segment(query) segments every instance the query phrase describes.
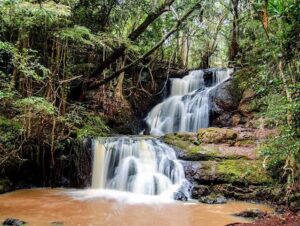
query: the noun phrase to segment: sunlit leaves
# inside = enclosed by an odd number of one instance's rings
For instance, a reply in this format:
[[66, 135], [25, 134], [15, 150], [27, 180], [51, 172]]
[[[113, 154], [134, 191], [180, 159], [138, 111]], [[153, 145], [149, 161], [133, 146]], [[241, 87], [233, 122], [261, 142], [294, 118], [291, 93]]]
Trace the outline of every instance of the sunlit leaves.
[[56, 33], [56, 37], [60, 38], [61, 40], [73, 42], [73, 43], [78, 44], [91, 46], [93, 47], [99, 45], [104, 46], [104, 44], [101, 39], [101, 37], [93, 34], [91, 32], [88, 28], [81, 26], [74, 25], [76, 26], [69, 28], [64, 28], [58, 32]]
[[51, 1], [43, 3], [42, 7], [36, 3], [31, 3], [27, 1], [23, 0], [18, 0], [14, 1], [4, 0], [0, 6], [0, 14], [4, 16], [0, 19], [0, 23], [12, 28], [24, 29], [29, 31], [29, 29], [36, 27], [43, 26], [47, 26], [45, 27], [56, 25], [63, 23], [67, 23], [67, 19], [70, 15], [71, 11], [70, 12], [70, 7], [63, 5], [57, 4]]

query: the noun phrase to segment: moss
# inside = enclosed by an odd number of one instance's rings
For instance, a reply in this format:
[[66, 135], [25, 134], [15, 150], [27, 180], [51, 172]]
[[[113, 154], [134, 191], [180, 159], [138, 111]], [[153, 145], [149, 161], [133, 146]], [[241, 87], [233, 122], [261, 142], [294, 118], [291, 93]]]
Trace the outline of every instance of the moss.
[[262, 161], [256, 160], [226, 160], [217, 164], [217, 174], [220, 174], [227, 181], [232, 183], [235, 182], [240, 182], [252, 184], [267, 184], [272, 183], [272, 179], [271, 178], [264, 169], [262, 165]]
[[248, 140], [241, 140], [236, 142], [235, 145], [235, 146], [244, 147], [250, 147], [256, 145], [256, 141], [254, 140], [246, 139]]
[[192, 152], [195, 152], [195, 149], [192, 148], [196, 146], [192, 143], [192, 142], [182, 135], [180, 134], [168, 134], [164, 136], [163, 139], [165, 143], [175, 146], [185, 151], [189, 151], [189, 150], [193, 149]]

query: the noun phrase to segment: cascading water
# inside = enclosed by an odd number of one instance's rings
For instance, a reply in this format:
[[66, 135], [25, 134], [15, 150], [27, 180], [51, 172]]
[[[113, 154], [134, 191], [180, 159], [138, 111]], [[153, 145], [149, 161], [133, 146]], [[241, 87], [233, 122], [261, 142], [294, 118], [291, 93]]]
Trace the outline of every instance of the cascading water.
[[225, 70], [212, 70], [212, 77], [211, 86], [205, 86], [204, 73], [202, 70], [192, 71], [188, 75], [181, 79], [177, 78], [171, 80], [171, 90], [170, 97], [154, 107], [150, 112], [146, 118], [147, 123], [151, 129], [150, 134], [157, 135], [162, 135], [167, 133], [183, 131], [195, 132], [200, 128], [205, 128], [209, 126], [209, 114], [211, 107], [211, 96], [213, 90], [220, 84], [227, 79], [232, 71], [231, 69]]
[[169, 146], [153, 138], [148, 139], [142, 138], [118, 137], [120, 138], [107, 138], [104, 140], [94, 140], [94, 158], [92, 184], [92, 189], [108, 189], [132, 192], [137, 194], [152, 195], [157, 195], [173, 197], [180, 193], [184, 197], [189, 197], [189, 191], [190, 187], [189, 183], [185, 178], [183, 167], [176, 157], [174, 150]]

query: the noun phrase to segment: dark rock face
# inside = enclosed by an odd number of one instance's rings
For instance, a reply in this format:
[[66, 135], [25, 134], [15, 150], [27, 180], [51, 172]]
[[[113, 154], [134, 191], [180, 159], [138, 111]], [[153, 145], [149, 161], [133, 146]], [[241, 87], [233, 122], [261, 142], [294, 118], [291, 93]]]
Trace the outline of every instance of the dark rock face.
[[3, 225], [4, 226], [21, 226], [26, 224], [26, 222], [24, 221], [19, 220], [19, 219], [8, 218], [2, 223]]
[[227, 199], [223, 196], [220, 194], [214, 195], [216, 194], [212, 194], [207, 196], [201, 197], [199, 198], [199, 202], [209, 204], [223, 204], [227, 203]]
[[212, 124], [215, 125], [223, 127], [226, 126], [231, 126], [232, 124], [232, 116], [234, 112], [238, 110], [239, 103], [242, 97], [242, 94], [238, 87], [238, 86], [234, 80], [235, 79], [230, 79], [219, 85], [215, 91], [215, 94], [213, 98], [212, 115]]
[[203, 77], [205, 86], [208, 87], [212, 86], [213, 82], [213, 71], [209, 70], [205, 70], [204, 73]]
[[65, 145], [64, 149], [56, 151], [54, 157], [55, 164], [51, 168], [51, 159], [49, 147], [48, 145], [40, 146], [35, 146], [29, 152], [26, 148], [20, 152], [21, 158], [25, 160], [23, 163], [17, 166], [12, 163], [6, 167], [2, 173], [6, 177], [3, 180], [0, 173], [0, 193], [22, 188], [39, 187], [43, 187], [47, 186], [54, 187], [72, 187], [83, 188], [89, 186], [91, 182], [92, 158], [92, 142], [90, 138], [83, 141], [79, 141], [75, 140]]
[[211, 192], [209, 186], [205, 185], [196, 185], [193, 187], [192, 194], [192, 198], [197, 199], [199, 199], [199, 197], [204, 196], [206, 196], [210, 194]]

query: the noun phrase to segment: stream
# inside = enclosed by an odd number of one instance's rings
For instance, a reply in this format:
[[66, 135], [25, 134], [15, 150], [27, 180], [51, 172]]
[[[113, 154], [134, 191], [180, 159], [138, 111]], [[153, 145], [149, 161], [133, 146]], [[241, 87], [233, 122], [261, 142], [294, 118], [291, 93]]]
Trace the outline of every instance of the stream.
[[228, 202], [227, 204], [213, 205], [195, 203], [191, 201], [185, 203], [172, 201], [152, 199], [148, 197], [138, 196], [131, 197], [127, 194], [110, 192], [111, 198], [107, 193], [93, 190], [81, 190], [53, 189], [28, 189], [5, 194], [0, 196], [0, 219], [2, 222], [5, 218], [10, 217], [21, 219], [27, 222], [29, 226], [69, 225], [80, 226], [147, 226], [151, 225], [164, 226], [208, 226], [222, 226], [230, 223], [239, 222], [250, 222], [245, 219], [231, 216], [231, 214], [239, 212], [250, 208], [259, 209], [265, 211], [270, 211], [269, 207], [265, 205], [242, 202]]

